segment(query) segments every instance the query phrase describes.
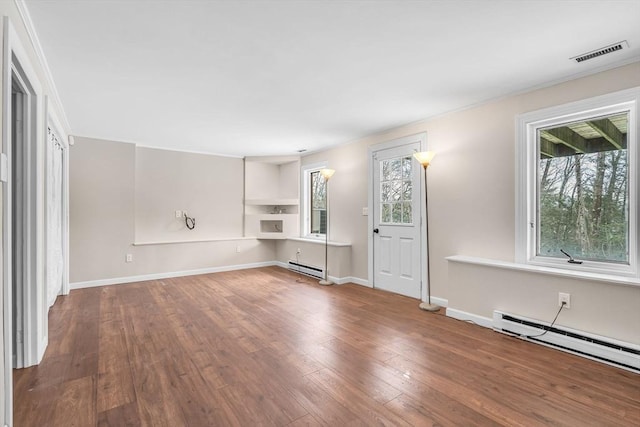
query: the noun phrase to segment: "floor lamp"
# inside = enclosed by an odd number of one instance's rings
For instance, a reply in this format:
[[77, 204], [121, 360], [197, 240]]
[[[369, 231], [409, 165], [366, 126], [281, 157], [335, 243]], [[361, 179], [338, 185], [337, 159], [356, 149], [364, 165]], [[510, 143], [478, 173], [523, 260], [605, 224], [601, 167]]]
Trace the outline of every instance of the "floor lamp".
[[323, 177], [325, 181], [325, 192], [326, 214], [325, 244], [325, 258], [324, 279], [319, 281], [319, 284], [324, 286], [333, 285], [333, 283], [328, 278], [328, 245], [329, 223], [329, 203], [328, 182], [335, 172], [334, 169], [320, 169], [320, 173]]
[[414, 153], [414, 157], [418, 160], [423, 167], [424, 171], [425, 189], [425, 228], [427, 248], [427, 302], [420, 302], [419, 308], [423, 310], [433, 312], [437, 311], [442, 307], [431, 303], [430, 294], [430, 271], [429, 240], [429, 233], [428, 228], [429, 224], [428, 217], [428, 199], [427, 176], [427, 169], [431, 161], [435, 155], [435, 153], [431, 151], [421, 152]]

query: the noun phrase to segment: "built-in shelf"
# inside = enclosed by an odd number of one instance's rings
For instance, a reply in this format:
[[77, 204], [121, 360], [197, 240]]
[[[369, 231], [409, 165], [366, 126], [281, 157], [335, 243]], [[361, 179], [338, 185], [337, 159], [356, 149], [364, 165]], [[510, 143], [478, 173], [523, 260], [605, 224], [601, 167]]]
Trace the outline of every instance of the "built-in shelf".
[[300, 200], [296, 199], [245, 199], [245, 205], [258, 206], [298, 206]]
[[299, 225], [297, 212], [296, 214], [252, 214], [246, 215], [245, 229], [247, 236], [255, 236], [256, 238], [263, 239], [271, 238], [276, 239], [285, 239], [292, 234], [297, 234]]
[[222, 237], [220, 238], [197, 239], [183, 240], [157, 241], [141, 241], [132, 243], [133, 246], [163, 245], [181, 244], [188, 243], [197, 243], [220, 242], [234, 241], [247, 240], [252, 240], [257, 237]]
[[[303, 242], [321, 245], [325, 245], [325, 240], [323, 239], [310, 238], [296, 237], [290, 237], [286, 239], [293, 241]], [[339, 247], [350, 247], [352, 243], [333, 241], [329, 240], [327, 243], [328, 246]]]
[[300, 159], [296, 156], [288, 156], [284, 157], [251, 157], [245, 159], [245, 236], [254, 236], [260, 239], [285, 239], [289, 237], [299, 235], [299, 187]]

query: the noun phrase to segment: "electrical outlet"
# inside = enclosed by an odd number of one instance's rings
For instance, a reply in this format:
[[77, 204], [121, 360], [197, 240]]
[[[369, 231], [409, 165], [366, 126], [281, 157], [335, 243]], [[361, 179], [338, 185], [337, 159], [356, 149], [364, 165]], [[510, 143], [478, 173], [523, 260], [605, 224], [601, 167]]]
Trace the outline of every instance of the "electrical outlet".
[[558, 294], [558, 306], [562, 306], [564, 302], [564, 308], [566, 309], [570, 309], [571, 305], [571, 298], [570, 294], [562, 292]]
[[125, 260], [128, 264], [129, 263], [133, 262], [133, 255], [131, 254], [126, 254], [126, 256]]
[[236, 253], [240, 253], [241, 251], [241, 250], [240, 246], [237, 246], [236, 249]]
[[180, 210], [176, 210], [175, 213], [175, 217], [178, 218], [182, 218], [182, 211]]
[[296, 253], [296, 254], [300, 255], [298, 254], [301, 254], [301, 249], [299, 248], [297, 248]]

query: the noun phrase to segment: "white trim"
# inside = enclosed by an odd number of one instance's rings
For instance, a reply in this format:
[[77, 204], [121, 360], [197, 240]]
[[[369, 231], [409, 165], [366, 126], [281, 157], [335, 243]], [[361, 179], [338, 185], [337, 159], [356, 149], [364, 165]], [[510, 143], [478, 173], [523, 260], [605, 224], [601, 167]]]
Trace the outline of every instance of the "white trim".
[[367, 287], [373, 289], [373, 287], [369, 282], [368, 280], [351, 276], [349, 276], [342, 279], [342, 283], [338, 283], [340, 284], [347, 283], [352, 283], [361, 286]]
[[[217, 267], [213, 267], [198, 269], [149, 274], [123, 277], [76, 282], [70, 284], [72, 290], [79, 289], [139, 282], [197, 275], [239, 270], [275, 266], [288, 270], [287, 263], [276, 261], [268, 261], [264, 262], [252, 263]], [[328, 279], [339, 285], [351, 283], [367, 287], [371, 287], [368, 281], [364, 279], [349, 276], [340, 278], [331, 276]]]
[[487, 317], [481, 316], [456, 309], [450, 308], [446, 308], [446, 316], [459, 320], [463, 321], [472, 322], [476, 325], [491, 329], [493, 326], [493, 319]]
[[16, 6], [39, 62], [44, 72], [45, 79], [56, 107], [55, 110], [59, 112], [61, 121], [65, 131], [65, 134], [69, 132], [70, 128], [69, 122], [64, 109], [45, 55], [38, 38], [36, 30], [25, 2], [22, 0], [13, 0]]
[[[43, 115], [42, 88], [19, 36], [6, 15], [3, 19], [2, 95], [2, 149], [8, 160], [7, 181], [3, 185], [3, 259], [3, 298], [5, 379], [4, 390], [5, 422], [11, 426], [13, 414], [12, 390], [13, 348], [12, 342], [13, 330], [13, 307], [15, 298], [21, 310], [17, 313], [22, 323], [22, 342], [16, 350], [18, 356], [15, 360], [17, 368], [38, 364], [46, 348], [48, 336], [47, 300], [42, 283], [43, 276], [44, 220], [43, 191], [43, 130], [42, 121]], [[13, 207], [12, 148], [12, 84], [14, 76], [23, 87], [26, 102], [24, 110], [29, 112], [24, 118], [24, 176], [25, 196], [18, 203], [24, 207], [24, 213], [17, 220], [23, 222], [25, 234], [23, 238], [25, 258], [21, 272], [22, 276], [21, 294], [14, 296], [11, 288], [16, 272], [12, 272]]]
[[[320, 239], [297, 237], [290, 237], [286, 239], [288, 240], [302, 242], [323, 245], [325, 245], [325, 241]], [[351, 243], [332, 241], [327, 241], [328, 246], [339, 247], [350, 247]]]
[[255, 237], [230, 237], [226, 238], [217, 238], [203, 239], [183, 240], [161, 241], [137, 242], [133, 242], [132, 245], [135, 246], [161, 245], [192, 243], [220, 242], [231, 241], [254, 240], [258, 239]]
[[431, 302], [442, 307], [448, 307], [448, 300], [444, 298], [438, 297], [432, 295], [431, 298]]
[[446, 261], [454, 262], [506, 269], [509, 270], [523, 271], [559, 277], [563, 277], [575, 279], [602, 282], [613, 284], [636, 286], [640, 286], [640, 279], [607, 274], [602, 274], [583, 271], [567, 270], [556, 268], [513, 262], [502, 261], [468, 256], [457, 255], [446, 257]]
[[12, 198], [10, 193], [11, 171], [11, 135], [8, 126], [11, 121], [11, 110], [5, 107], [11, 104], [11, 61], [11, 55], [9, 39], [9, 18], [5, 16], [2, 20], [3, 47], [2, 58], [2, 109], [2, 152], [8, 157], [7, 168], [7, 180], [1, 184], [3, 189], [2, 201], [3, 226], [2, 246], [3, 250], [2, 261], [3, 323], [3, 351], [4, 369], [3, 399], [1, 403], [4, 408], [5, 419], [2, 420], [5, 426], [13, 424], [13, 367], [15, 363], [13, 355], [13, 311], [12, 278], [12, 264], [10, 251], [11, 245], [11, 236], [10, 229], [12, 222]]
[[[142, 144], [134, 142], [110, 139], [105, 139], [108, 141], [112, 141], [117, 142], [134, 144], [138, 148], [152, 149], [157, 150], [168, 151], [172, 151], [182, 153], [193, 154], [206, 155], [220, 157], [231, 158], [244, 159], [244, 156], [224, 154], [215, 153], [211, 152], [194, 150], [189, 150], [174, 148], [151, 146]], [[103, 138], [87, 137], [85, 138], [92, 139], [101, 139]]]
[[[350, 283], [371, 288], [372, 287], [367, 280], [355, 277], [349, 276], [343, 277], [341, 278], [333, 276], [328, 276], [329, 280], [333, 282], [334, 284], [339, 285]], [[290, 271], [295, 272], [295, 270], [290, 270], [288, 263], [283, 262], [279, 261], [274, 261], [274, 265], [279, 267]]]
[[[379, 151], [419, 142], [421, 151], [427, 150], [427, 135], [425, 131], [421, 133], [414, 134], [388, 141], [368, 146], [368, 175], [367, 179], [368, 183], [368, 214], [367, 218], [368, 270], [369, 283], [375, 289], [374, 263], [374, 245], [373, 234], [375, 214], [374, 199], [374, 190], [373, 173], [374, 171], [373, 158], [375, 152]], [[421, 281], [424, 285], [421, 286], [421, 300], [426, 302], [427, 296], [427, 271], [426, 267], [427, 241], [425, 237], [425, 215], [423, 203], [419, 203], [420, 207], [420, 237], [421, 243], [420, 247], [421, 253]], [[424, 200], [425, 194], [424, 181], [419, 179], [420, 193], [421, 200]]]
[[324, 234], [313, 234], [309, 233], [310, 227], [310, 193], [309, 195], [310, 182], [309, 178], [311, 173], [328, 167], [328, 161], [323, 161], [301, 166], [300, 181], [300, 203], [299, 207], [300, 217], [300, 236], [310, 241], [317, 239], [319, 242], [321, 238], [324, 244]]
[[[640, 86], [625, 90], [553, 107], [522, 114], [516, 117], [516, 141], [515, 160], [516, 164], [515, 207], [515, 256], [517, 262], [562, 269], [640, 278], [638, 235], [640, 228], [640, 216], [638, 204], [640, 197], [638, 180], [640, 164], [640, 151], [639, 144], [640, 122], [638, 118], [638, 110], [640, 102]], [[629, 201], [629, 265], [603, 262], [583, 261], [582, 265], [568, 264], [565, 259], [537, 256], [537, 236], [539, 232], [537, 225], [537, 176], [536, 169], [538, 153], [536, 130], [542, 127], [610, 114], [629, 110], [629, 121], [627, 138]]]
[[11, 120], [11, 110], [5, 107], [11, 104], [11, 96], [7, 94], [11, 92], [11, 55], [9, 39], [9, 17], [3, 17], [2, 22], [2, 83], [2, 121], [3, 125], [1, 142], [3, 155], [7, 156], [7, 180], [2, 183], [3, 192], [2, 197], [3, 229], [2, 244], [3, 252], [2, 259], [3, 317], [3, 358], [4, 384], [2, 384], [3, 394], [2, 402], [4, 415], [3, 423], [7, 426], [13, 424], [13, 368], [15, 364], [13, 354], [13, 319], [12, 268], [11, 254], [6, 252], [11, 246], [11, 233], [9, 232], [12, 221], [12, 206], [10, 190], [11, 175], [11, 138], [10, 131], [7, 127]]
[[[27, 257], [24, 280], [26, 284], [22, 298], [24, 325], [24, 337], [23, 342], [24, 358], [18, 358], [19, 367], [25, 367], [39, 363], [38, 356], [42, 338], [46, 336], [47, 318], [46, 298], [42, 294], [44, 231], [43, 181], [44, 147], [41, 122], [43, 116], [42, 87], [29, 60], [29, 56], [21, 43], [20, 37], [7, 17], [4, 17], [4, 32], [3, 107], [3, 147], [10, 163], [8, 180], [3, 195], [3, 208], [8, 212], [12, 209], [11, 196], [12, 167], [11, 163], [11, 108], [12, 80], [14, 76], [19, 80], [27, 80], [21, 84], [25, 87], [30, 115], [25, 117], [27, 129], [26, 137], [29, 143], [24, 146], [26, 161], [25, 179], [26, 196], [22, 202], [26, 212], [20, 220], [26, 223], [26, 232], [25, 241]], [[12, 223], [10, 214], [5, 216], [3, 249], [5, 267], [11, 263], [11, 236]], [[13, 274], [5, 268], [5, 283], [10, 285]]]
[[[47, 131], [49, 127], [57, 137], [62, 147], [62, 173], [61, 180], [62, 192], [61, 196], [62, 242], [62, 255], [63, 259], [62, 282], [59, 295], [68, 295], [69, 290], [69, 150], [69, 146], [66, 134], [62, 129], [54, 111], [49, 106], [49, 97], [45, 95], [44, 106], [44, 129], [45, 143], [44, 147], [45, 163], [45, 197], [47, 201], [49, 186], [47, 182], [49, 175], [47, 170], [49, 158], [53, 153], [49, 143]], [[48, 253], [50, 243], [46, 242], [49, 234], [45, 233], [45, 247], [46, 249], [44, 257], [45, 265], [45, 280], [48, 296], [48, 275], [47, 271], [49, 258]], [[48, 226], [48, 211], [45, 204], [44, 214], [45, 218], [45, 231]], [[53, 302], [48, 301], [49, 308], [55, 302], [55, 298]]]
[[164, 279], [222, 272], [273, 266], [278, 264], [272, 260], [267, 262], [262, 262], [225, 266], [188, 270], [169, 272], [148, 274], [115, 278], [77, 282], [71, 283], [71, 290], [111, 285], [116, 285], [130, 283]]
[[75, 145], [77, 138], [81, 138], [101, 141], [114, 142], [133, 145], [137, 148], [154, 149], [154, 150], [171, 151], [180, 153], [205, 155], [228, 158], [244, 159], [244, 156], [217, 153], [199, 150], [192, 150], [182, 149], [175, 147], [163, 147], [148, 145], [134, 141], [124, 140], [117, 137], [94, 136], [89, 136], [77, 134], [69, 134], [69, 143], [71, 146]]

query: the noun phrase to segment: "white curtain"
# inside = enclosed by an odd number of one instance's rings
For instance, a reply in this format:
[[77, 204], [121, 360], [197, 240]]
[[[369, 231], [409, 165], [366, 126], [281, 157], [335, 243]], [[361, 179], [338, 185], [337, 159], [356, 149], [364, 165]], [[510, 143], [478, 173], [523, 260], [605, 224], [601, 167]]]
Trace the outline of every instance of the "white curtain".
[[60, 292], [62, 287], [64, 262], [63, 259], [63, 235], [62, 231], [63, 217], [63, 187], [62, 183], [63, 171], [63, 147], [55, 134], [49, 126], [48, 130], [47, 147], [48, 154], [47, 165], [47, 260], [46, 274], [48, 286], [47, 296], [49, 306], [53, 305], [57, 296]]

